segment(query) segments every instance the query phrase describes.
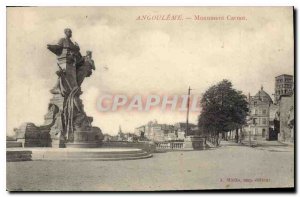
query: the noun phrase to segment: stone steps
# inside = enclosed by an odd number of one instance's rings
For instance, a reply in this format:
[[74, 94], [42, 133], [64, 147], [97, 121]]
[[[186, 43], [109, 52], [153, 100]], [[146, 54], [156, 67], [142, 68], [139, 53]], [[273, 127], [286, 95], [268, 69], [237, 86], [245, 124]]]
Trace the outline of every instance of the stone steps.
[[148, 155], [146, 152], [137, 153], [133, 153], [109, 154], [106, 153], [104, 154], [100, 152], [101, 153], [89, 153], [75, 152], [69, 153], [71, 152], [67, 153], [40, 153], [42, 154], [34, 153], [33, 156], [33, 160], [73, 160], [92, 159], [111, 159], [120, 158], [135, 157], [137, 158], [142, 157]]
[[207, 148], [215, 148], [217, 146], [207, 140], [206, 143]]
[[33, 161], [43, 161], [41, 160], [48, 161], [58, 161], [56, 160], [63, 161], [112, 161], [127, 160], [131, 160], [144, 159], [149, 158], [153, 156], [152, 154], [144, 154], [146, 155], [139, 156], [135, 155], [127, 156], [123, 155], [118, 157], [103, 157], [85, 158], [80, 157], [76, 158], [75, 157], [69, 158], [54, 158], [36, 159]]
[[6, 161], [10, 162], [13, 161], [31, 161], [32, 159], [32, 151], [6, 151]]
[[[47, 161], [56, 160], [54, 161], [61, 160], [88, 161], [94, 160], [95, 161], [123, 160], [143, 159], [152, 157], [152, 154], [149, 153], [140, 149], [123, 149], [117, 148], [119, 149], [92, 148], [88, 149], [88, 148], [84, 149], [74, 148], [67, 149], [67, 148], [60, 149], [50, 148], [31, 148], [32, 155], [30, 159], [34, 161], [38, 161], [45, 160]], [[19, 150], [11, 150], [7, 149], [7, 154], [11, 154], [11, 152], [19, 152], [20, 154], [25, 151]], [[14, 159], [22, 161], [18, 158], [22, 158], [21, 156], [13, 157], [6, 161], [13, 161]]]

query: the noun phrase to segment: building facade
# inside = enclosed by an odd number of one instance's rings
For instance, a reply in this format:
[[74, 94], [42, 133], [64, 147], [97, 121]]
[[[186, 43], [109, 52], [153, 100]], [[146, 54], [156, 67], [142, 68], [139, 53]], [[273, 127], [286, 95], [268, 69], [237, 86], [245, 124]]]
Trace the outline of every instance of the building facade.
[[248, 128], [245, 128], [245, 130], [244, 137], [248, 139], [250, 134], [253, 140], [270, 140], [270, 134], [269, 130], [270, 126], [270, 109], [272, 108], [273, 102], [271, 98], [268, 93], [267, 93], [263, 90], [263, 86], [254, 97], [249, 95], [249, 111], [248, 124]]
[[278, 140], [278, 135], [280, 131], [280, 126], [279, 109], [279, 105], [277, 104], [272, 104], [270, 105], [269, 118], [269, 133], [268, 140]]
[[293, 75], [283, 74], [275, 77], [275, 98], [273, 104], [271, 97], [263, 90], [263, 86], [261, 89], [255, 96], [249, 96], [249, 114], [247, 120], [247, 125], [243, 128], [244, 139], [247, 140], [251, 134], [251, 139], [256, 140], [278, 140], [284, 142], [294, 142], [294, 84]]
[[294, 82], [293, 75], [292, 75], [283, 74], [276, 77], [275, 78], [275, 100], [278, 106], [278, 110], [276, 115], [278, 116], [279, 122], [280, 123], [275, 124], [275, 128], [278, 128], [279, 132], [278, 133], [278, 140], [284, 142], [294, 142]]
[[173, 125], [163, 124], [157, 124], [159, 123], [155, 120], [149, 122], [145, 125], [135, 128], [135, 134], [140, 137], [143, 138], [145, 138], [152, 141], [163, 141], [174, 140], [175, 136], [174, 126]]
[[[184, 140], [186, 136], [185, 137], [186, 129], [186, 123], [175, 123], [174, 125], [162, 124], [158, 124], [157, 121], [150, 121], [145, 125], [135, 128], [135, 134], [140, 137], [143, 138], [143, 137], [149, 140], [156, 141], [167, 141]], [[197, 126], [194, 124], [189, 123], [189, 135], [193, 135], [194, 132], [197, 132]]]
[[279, 140], [283, 142], [294, 142], [294, 94], [293, 94], [289, 96], [281, 96], [279, 102], [279, 113], [280, 125]]

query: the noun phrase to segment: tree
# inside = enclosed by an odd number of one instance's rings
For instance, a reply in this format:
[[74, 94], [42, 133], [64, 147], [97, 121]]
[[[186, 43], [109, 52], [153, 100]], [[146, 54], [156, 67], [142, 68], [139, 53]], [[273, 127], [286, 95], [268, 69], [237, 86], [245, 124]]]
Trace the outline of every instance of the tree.
[[[223, 133], [231, 131], [236, 129], [236, 135], [238, 136], [238, 129], [244, 124], [246, 123], [246, 117], [248, 110], [246, 96], [242, 94], [242, 92], [234, 89], [231, 82], [228, 80], [223, 80], [217, 84], [212, 86], [205, 92], [201, 100], [202, 110], [198, 120], [198, 125], [201, 130], [208, 135], [213, 136], [218, 140], [219, 133]], [[238, 143], [238, 137], [237, 137], [237, 141]]]

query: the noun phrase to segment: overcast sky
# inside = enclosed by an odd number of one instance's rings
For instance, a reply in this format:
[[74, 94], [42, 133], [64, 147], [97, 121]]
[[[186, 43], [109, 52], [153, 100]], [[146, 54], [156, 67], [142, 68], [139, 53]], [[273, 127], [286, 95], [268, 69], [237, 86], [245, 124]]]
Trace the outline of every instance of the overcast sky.
[[[82, 87], [83, 93], [82, 97], [86, 113], [94, 118], [93, 125], [101, 128], [104, 133], [116, 134], [120, 124], [124, 131], [132, 131], [136, 127], [156, 118], [159, 123], [173, 123], [185, 120], [185, 113], [175, 112], [168, 112], [162, 113], [158, 111], [144, 112], [130, 112], [122, 111], [106, 113], [97, 112], [96, 105], [97, 99], [104, 94], [148, 95], [152, 93], [160, 95], [186, 94], [188, 86], [195, 89], [192, 93], [201, 95], [208, 87], [226, 78], [232, 81], [235, 88], [241, 90], [246, 94], [255, 94], [262, 85], [273, 99], [274, 89], [274, 77], [281, 74], [294, 74], [293, 63], [293, 17], [292, 8], [268, 7], [254, 8], [196, 8], [156, 7], [129, 8], [93, 7], [77, 8], [58, 7], [48, 8], [7, 8], [7, 128], [9, 133], [24, 122], [33, 122], [40, 126], [43, 122], [51, 95], [49, 91], [54, 85], [57, 79], [55, 72], [57, 68], [55, 55], [46, 49], [46, 44], [55, 44], [59, 38], [64, 37], [63, 29], [69, 26], [73, 31], [73, 40], [79, 44], [83, 55], [87, 49], [93, 51], [93, 56], [96, 66], [96, 70], [91, 77], [84, 81]], [[171, 21], [136, 21], [137, 17], [143, 15], [163, 15], [180, 14], [187, 18], [195, 15], [208, 16], [244, 16], [248, 20], [240, 21], [197, 21], [193, 20]], [[196, 123], [198, 113], [191, 113], [190, 122]]]

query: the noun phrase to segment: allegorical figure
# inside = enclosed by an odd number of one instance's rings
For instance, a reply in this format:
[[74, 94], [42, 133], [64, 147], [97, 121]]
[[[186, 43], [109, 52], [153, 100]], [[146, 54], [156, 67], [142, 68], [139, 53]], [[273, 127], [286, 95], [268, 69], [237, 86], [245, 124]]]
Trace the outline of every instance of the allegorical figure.
[[77, 69], [77, 83], [80, 87], [85, 77], [87, 77], [91, 76], [92, 72], [92, 70], [95, 70], [95, 66], [94, 62], [92, 58], [92, 52], [87, 50], [86, 55], [84, 58], [83, 64], [78, 66]]

